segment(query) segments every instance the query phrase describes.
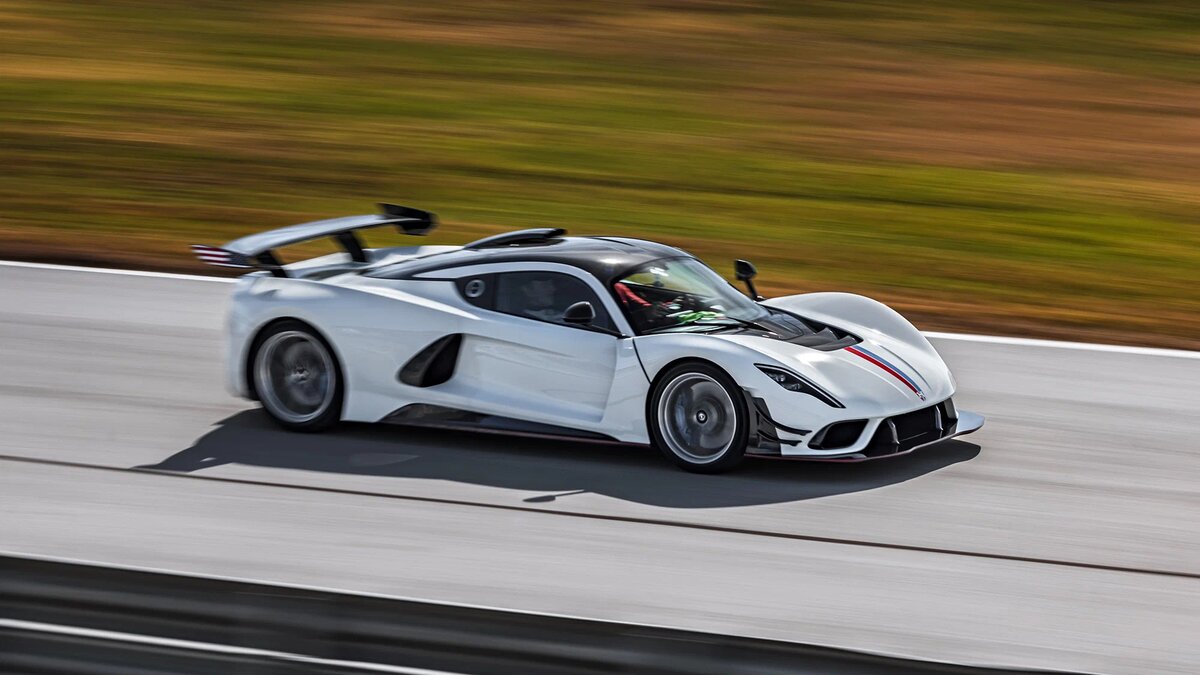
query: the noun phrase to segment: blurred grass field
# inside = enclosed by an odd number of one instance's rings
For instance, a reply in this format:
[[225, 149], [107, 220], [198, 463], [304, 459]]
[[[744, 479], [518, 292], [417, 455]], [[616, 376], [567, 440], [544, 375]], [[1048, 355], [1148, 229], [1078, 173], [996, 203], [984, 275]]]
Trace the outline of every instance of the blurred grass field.
[[751, 258], [760, 268], [760, 288], [770, 293], [837, 289], [864, 293], [892, 303], [927, 328], [1200, 348], [1200, 5], [1190, 2], [545, 2], [538, 0], [430, 3], [294, 1], [272, 2], [0, 1], [0, 257], [202, 271], [185, 248], [304, 220], [365, 212], [384, 199], [437, 211], [444, 225], [429, 243], [457, 243], [503, 229], [554, 225], [578, 234], [612, 233], [657, 239], [687, 247], [727, 274], [733, 257]]

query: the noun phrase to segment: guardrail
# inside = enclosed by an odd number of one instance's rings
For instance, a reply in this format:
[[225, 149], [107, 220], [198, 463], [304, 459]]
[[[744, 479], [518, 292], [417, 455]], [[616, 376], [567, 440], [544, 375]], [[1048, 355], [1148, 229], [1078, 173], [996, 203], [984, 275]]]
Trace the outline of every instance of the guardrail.
[[0, 555], [0, 672], [123, 674], [137, 672], [202, 673], [508, 673], [562, 675], [603, 672], [666, 673], [818, 673], [827, 674], [968, 672], [980, 675], [1016, 672], [916, 662], [807, 645], [670, 629], [330, 591], [25, 557]]

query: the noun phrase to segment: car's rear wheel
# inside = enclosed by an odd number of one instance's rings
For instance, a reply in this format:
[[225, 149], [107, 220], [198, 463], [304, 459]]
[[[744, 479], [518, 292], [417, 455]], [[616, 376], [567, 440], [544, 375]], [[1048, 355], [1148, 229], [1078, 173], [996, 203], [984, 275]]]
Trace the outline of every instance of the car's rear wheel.
[[648, 408], [649, 426], [653, 442], [668, 458], [686, 470], [702, 473], [717, 473], [731, 469], [743, 460], [748, 440], [747, 410], [744, 398], [731, 378], [719, 368], [703, 362], [689, 362], [672, 367], [657, 380]]
[[269, 328], [258, 338], [252, 364], [252, 371], [255, 390], [264, 409], [275, 421], [286, 428], [299, 431], [319, 431], [329, 428], [338, 422], [341, 414], [343, 385], [338, 365], [327, 343], [310, 326], [298, 321], [289, 320], [277, 323]]

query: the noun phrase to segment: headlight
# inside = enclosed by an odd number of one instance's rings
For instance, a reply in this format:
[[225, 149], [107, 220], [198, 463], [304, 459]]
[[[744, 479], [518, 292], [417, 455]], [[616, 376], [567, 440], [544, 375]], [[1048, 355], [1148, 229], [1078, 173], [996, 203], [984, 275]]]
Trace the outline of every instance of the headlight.
[[795, 373], [780, 368], [763, 365], [756, 365], [759, 370], [786, 390], [809, 395], [814, 397], [826, 404], [836, 408], [846, 407], [830, 394], [814, 383]]

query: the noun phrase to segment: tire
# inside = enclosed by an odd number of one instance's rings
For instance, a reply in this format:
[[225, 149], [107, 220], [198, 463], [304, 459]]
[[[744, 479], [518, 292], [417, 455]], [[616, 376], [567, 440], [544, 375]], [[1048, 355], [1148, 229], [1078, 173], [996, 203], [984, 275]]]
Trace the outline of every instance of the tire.
[[744, 458], [749, 436], [747, 404], [736, 384], [722, 369], [703, 362], [685, 362], [667, 369], [657, 380], [648, 402], [647, 417], [652, 442], [666, 457], [685, 470], [698, 473], [719, 473], [735, 468]]
[[254, 390], [265, 412], [279, 425], [293, 431], [316, 432], [328, 429], [340, 421], [344, 387], [342, 373], [330, 346], [311, 326], [296, 320], [284, 320], [271, 325], [256, 339], [250, 366]]

